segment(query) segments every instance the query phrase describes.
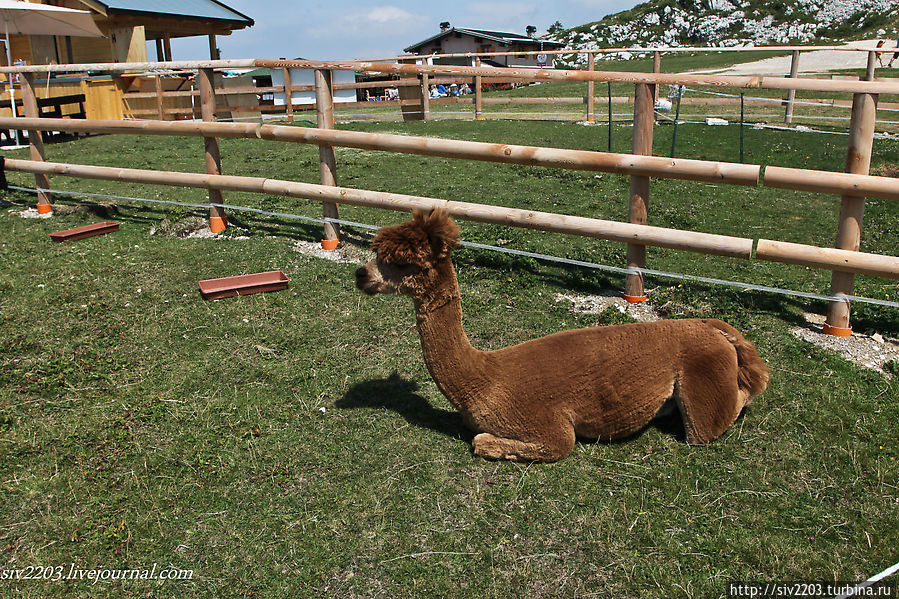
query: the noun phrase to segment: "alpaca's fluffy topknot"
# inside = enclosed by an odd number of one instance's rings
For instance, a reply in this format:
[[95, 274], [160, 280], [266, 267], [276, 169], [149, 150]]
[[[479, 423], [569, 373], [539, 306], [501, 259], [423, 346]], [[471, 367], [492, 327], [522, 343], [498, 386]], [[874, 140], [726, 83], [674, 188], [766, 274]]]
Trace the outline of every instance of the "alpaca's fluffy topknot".
[[372, 243], [372, 248], [377, 254], [379, 259], [387, 263], [402, 264], [415, 264], [421, 267], [426, 267], [437, 261], [448, 258], [458, 242], [459, 228], [447, 214], [438, 209], [428, 214], [418, 211], [414, 213], [411, 221], [399, 225], [381, 228]]

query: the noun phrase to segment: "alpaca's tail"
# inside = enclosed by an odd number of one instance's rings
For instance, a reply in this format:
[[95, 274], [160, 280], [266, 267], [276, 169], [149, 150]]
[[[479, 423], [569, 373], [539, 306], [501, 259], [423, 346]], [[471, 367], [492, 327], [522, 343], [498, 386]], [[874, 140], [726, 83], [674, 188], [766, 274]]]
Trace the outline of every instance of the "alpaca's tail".
[[754, 345], [742, 336], [742, 334], [729, 324], [717, 319], [709, 319], [704, 321], [709, 325], [721, 331], [725, 338], [732, 343], [737, 353], [738, 371], [738, 387], [745, 395], [744, 405], [749, 404], [752, 398], [761, 393], [767, 388], [769, 380], [768, 368], [759, 356]]

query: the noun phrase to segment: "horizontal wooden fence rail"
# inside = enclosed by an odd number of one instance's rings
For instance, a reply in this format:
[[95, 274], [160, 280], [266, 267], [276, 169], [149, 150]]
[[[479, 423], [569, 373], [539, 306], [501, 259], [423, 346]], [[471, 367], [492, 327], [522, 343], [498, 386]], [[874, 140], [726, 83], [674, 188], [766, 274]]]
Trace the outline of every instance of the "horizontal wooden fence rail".
[[795, 190], [844, 195], [856, 195], [860, 197], [867, 197], [892, 200], [899, 200], [899, 181], [894, 177], [886, 177], [782, 167], [767, 166], [764, 173], [764, 185], [770, 187]]
[[[404, 80], [372, 81], [364, 82], [333, 84], [333, 90], [382, 88], [389, 87], [417, 86], [421, 83], [416, 79], [406, 79]], [[253, 87], [215, 87], [216, 95], [233, 95], [279, 93], [285, 93], [285, 86], [255, 86]], [[199, 90], [174, 90], [162, 92], [167, 97], [199, 97]], [[148, 99], [157, 97], [157, 92], [125, 92], [125, 97], [132, 99]], [[291, 91], [296, 92], [311, 92], [315, 89], [313, 85], [291, 85]]]
[[[54, 175], [135, 183], [269, 194], [343, 204], [372, 207], [400, 211], [443, 209], [456, 218], [478, 222], [533, 229], [664, 248], [745, 259], [752, 258], [754, 243], [752, 239], [680, 230], [464, 202], [256, 177], [216, 175], [57, 163], [6, 158], [6, 167], [9, 171], [46, 175]], [[899, 257], [886, 256], [761, 239], [754, 255], [758, 259], [868, 275], [899, 279]]]
[[[622, 83], [671, 84], [723, 87], [844, 92], [850, 93], [899, 94], [899, 81], [882, 80], [865, 81], [830, 80], [759, 76], [711, 75], [680, 73], [674, 74], [522, 68], [453, 66], [449, 65], [431, 66], [427, 65], [359, 62], [257, 60], [256, 65], [260, 67], [278, 68], [327, 69], [399, 74], [419, 74], [438, 75], [504, 77], [511, 79], [535, 81], [605, 81]], [[1, 73], [8, 67], [0, 67]]]
[[[203, 137], [254, 138], [288, 142], [315, 144], [504, 163], [603, 172], [751, 186], [759, 185], [762, 167], [757, 165], [576, 150], [479, 142], [378, 133], [373, 133], [251, 123], [205, 122], [193, 121], [129, 121], [0, 117], [0, 129], [17, 127], [34, 130], [110, 134], [136, 134]], [[855, 195], [880, 199], [899, 200], [899, 184], [895, 178], [771, 166], [764, 168], [763, 186], [840, 195]]]
[[140, 134], [209, 137], [255, 138], [278, 141], [337, 146], [493, 162], [668, 178], [750, 186], [757, 186], [760, 176], [760, 167], [755, 165], [565, 149], [386, 134], [251, 123], [172, 121], [115, 121], [63, 119], [35, 119], [0, 117], [0, 128], [16, 126], [41, 130], [117, 134]]
[[755, 255], [758, 259], [826, 269], [842, 272], [892, 278], [899, 278], [899, 257], [887, 256], [833, 248], [826, 248], [794, 243], [762, 239], [758, 241]]
[[899, 94], [899, 81], [883, 80], [863, 81], [832, 80], [760, 76], [648, 73], [527, 68], [487, 67], [475, 67], [448, 65], [399, 64], [365, 61], [323, 61], [247, 59], [241, 60], [73, 64], [0, 66], [0, 73], [80, 73], [87, 72], [126, 73], [158, 69], [189, 69], [286, 68], [344, 70], [360, 72], [417, 75], [441, 75], [470, 78], [476, 76], [535, 81], [605, 81], [625, 83], [668, 84], [679, 84], [703, 86], [789, 90], [828, 91], [852, 93]]
[[217, 175], [69, 164], [15, 159], [6, 159], [6, 170], [28, 173], [160, 185], [271, 194], [318, 201], [403, 211], [443, 209], [452, 216], [465, 220], [570, 234], [607, 240], [746, 259], [751, 257], [753, 246], [751, 239], [633, 224], [589, 218], [391, 193], [347, 188], [256, 177]]

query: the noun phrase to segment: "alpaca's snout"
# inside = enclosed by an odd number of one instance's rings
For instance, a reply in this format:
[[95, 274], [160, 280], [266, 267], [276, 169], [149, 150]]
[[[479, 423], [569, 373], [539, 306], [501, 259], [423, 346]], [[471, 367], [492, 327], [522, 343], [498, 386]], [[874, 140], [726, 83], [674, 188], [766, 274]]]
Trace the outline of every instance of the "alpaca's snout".
[[373, 295], [377, 293], [378, 289], [378, 283], [370, 274], [367, 268], [363, 266], [357, 269], [355, 273], [356, 281], [356, 288], [369, 295]]

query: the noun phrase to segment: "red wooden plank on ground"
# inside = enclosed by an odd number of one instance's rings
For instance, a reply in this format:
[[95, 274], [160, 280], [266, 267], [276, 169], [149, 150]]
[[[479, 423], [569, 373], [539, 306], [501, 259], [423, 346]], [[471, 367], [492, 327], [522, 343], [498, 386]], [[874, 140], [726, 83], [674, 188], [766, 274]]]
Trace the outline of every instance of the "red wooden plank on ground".
[[207, 300], [218, 299], [226, 297], [287, 289], [289, 279], [281, 270], [267, 272], [213, 279], [203, 280], [198, 282], [199, 287], [202, 297]]
[[100, 222], [50, 234], [51, 239], [56, 242], [76, 240], [92, 236], [104, 234], [116, 231], [120, 224], [116, 222]]

